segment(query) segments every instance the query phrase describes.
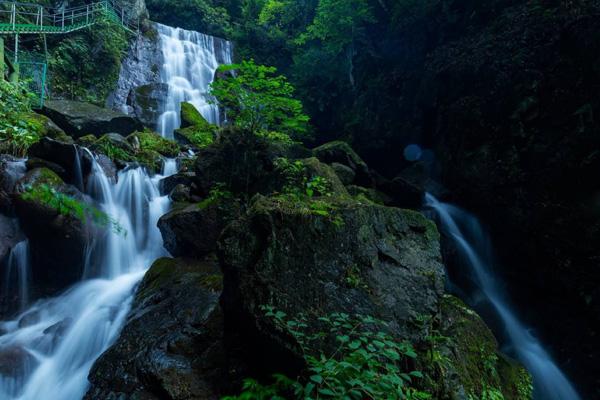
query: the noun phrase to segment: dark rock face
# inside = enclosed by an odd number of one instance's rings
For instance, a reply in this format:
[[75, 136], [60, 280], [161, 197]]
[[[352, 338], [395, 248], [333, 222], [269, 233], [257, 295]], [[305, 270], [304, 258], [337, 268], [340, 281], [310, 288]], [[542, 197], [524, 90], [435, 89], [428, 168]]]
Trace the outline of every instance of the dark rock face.
[[158, 259], [147, 273], [137, 292], [129, 317], [117, 342], [97, 360], [89, 375], [91, 386], [84, 399], [142, 399], [203, 400], [220, 398], [219, 387], [225, 363], [222, 336], [222, 314], [219, 302], [222, 278], [215, 260], [189, 261], [178, 259]]
[[168, 93], [168, 85], [161, 83], [153, 83], [151, 84], [143, 85], [131, 90], [127, 99], [127, 104], [131, 109], [132, 114], [140, 120], [146, 127], [155, 127], [159, 117], [162, 112], [161, 107], [162, 102]]
[[[19, 228], [18, 222], [13, 218], [6, 217], [5, 215], [0, 214], [0, 261], [4, 260], [4, 259], [15, 245], [25, 239], [22, 233]], [[0, 277], [0, 282], [2, 279]]]
[[36, 187], [43, 184], [83, 202], [90, 201], [74, 187], [65, 184], [56, 174], [49, 170], [41, 168], [30, 171], [18, 184], [14, 198], [15, 210], [22, 228], [30, 242], [33, 283], [46, 288], [48, 293], [61, 289], [78, 281], [82, 277], [84, 257], [84, 249], [90, 238], [89, 228], [80, 220], [73, 216], [60, 214], [57, 210], [39, 199], [26, 199], [23, 195], [27, 187]]
[[195, 177], [195, 173], [191, 172], [182, 172], [163, 179], [160, 182], [160, 190], [163, 195], [170, 194], [176, 186], [181, 184], [187, 186], [191, 186], [193, 182]]
[[[45, 137], [30, 147], [28, 153], [30, 157], [41, 159], [43, 161], [32, 161], [29, 166], [34, 167], [44, 166], [52, 170], [59, 175], [66, 181], [72, 183], [81, 183], [76, 181], [85, 178], [91, 170], [93, 160], [89, 153], [80, 149], [75, 145], [59, 141]], [[81, 177], [77, 176], [77, 165], [78, 160], [81, 168]], [[54, 168], [52, 164], [59, 166], [61, 169]]]
[[313, 150], [314, 155], [321, 161], [327, 163], [338, 163], [347, 166], [355, 172], [357, 185], [369, 187], [373, 185], [373, 179], [367, 165], [346, 142], [338, 141], [334, 141], [318, 147]]
[[444, 272], [439, 251], [438, 234], [434, 225], [419, 213], [372, 205], [362, 205], [355, 203], [340, 207], [339, 215], [343, 223], [335, 224], [326, 217], [319, 217], [296, 211], [290, 206], [258, 196], [247, 217], [228, 226], [220, 240], [220, 250], [225, 278], [224, 306], [227, 321], [252, 321], [260, 333], [277, 343], [281, 341], [272, 322], [266, 319], [260, 305], [270, 305], [291, 315], [305, 313], [312, 318], [334, 312], [369, 315], [390, 322], [394, 333], [401, 337], [417, 339], [422, 333], [410, 323], [418, 314], [431, 315], [436, 314], [439, 299], [443, 292]]
[[183, 256], [189, 256], [200, 257], [216, 250], [217, 245], [217, 241], [225, 225], [225, 221], [220, 215], [218, 205], [210, 205], [204, 208], [200, 208], [197, 204], [193, 204], [185, 208], [172, 211], [159, 220], [158, 225], [164, 240], [164, 246], [174, 257]]
[[598, 2], [583, 2], [546, 11], [543, 6], [536, 10], [524, 2], [499, 13], [494, 20], [449, 45], [439, 47], [431, 53], [420, 86], [419, 103], [422, 117], [428, 121], [422, 128], [422, 138], [436, 149], [444, 183], [453, 193], [453, 200], [478, 214], [490, 226], [507, 275], [519, 304], [527, 304], [532, 313], [526, 317], [534, 320], [569, 375], [580, 382], [584, 398], [600, 397], [600, 353], [597, 345], [600, 323], [600, 277], [598, 273], [600, 254], [600, 211], [598, 178], [600, 138], [597, 134], [600, 124], [593, 116], [600, 113], [598, 65], [600, 61], [600, 26]]
[[[138, 35], [131, 45], [127, 56], [123, 59], [117, 87], [107, 100], [107, 106], [110, 108], [123, 111], [127, 108], [127, 113], [133, 115], [140, 116], [135, 111], [135, 101], [131, 103], [127, 100], [132, 96], [136, 97], [135, 89], [146, 85], [157, 84], [160, 82], [160, 67], [163, 63], [163, 58], [159, 43], [159, 36], [154, 26], [150, 26], [145, 35]], [[152, 123], [149, 127], [153, 127], [155, 120]]]
[[3, 377], [17, 379], [24, 376], [26, 373], [31, 371], [36, 363], [35, 357], [23, 348], [16, 345], [0, 349], [0, 373]]
[[125, 136], [144, 128], [139, 120], [116, 111], [98, 107], [92, 104], [74, 101], [64, 100], [53, 100], [45, 103], [42, 113], [50, 118], [69, 135], [76, 138], [91, 134], [99, 136], [105, 133], [112, 132], [118, 133]]

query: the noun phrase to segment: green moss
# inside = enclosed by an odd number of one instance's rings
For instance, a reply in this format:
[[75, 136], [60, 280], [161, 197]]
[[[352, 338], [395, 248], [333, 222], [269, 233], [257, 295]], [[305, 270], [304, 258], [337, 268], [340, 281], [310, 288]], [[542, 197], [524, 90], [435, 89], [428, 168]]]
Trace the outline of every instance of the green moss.
[[166, 157], [176, 157], [180, 151], [179, 145], [174, 141], [162, 137], [156, 133], [149, 130], [146, 130], [142, 132], [136, 132], [131, 135], [134, 136], [139, 140], [141, 152], [152, 152], [157, 153]]
[[419, 231], [423, 231], [427, 240], [430, 241], [435, 241], [439, 242], [440, 238], [440, 234], [435, 223], [427, 218], [421, 213], [417, 211], [411, 210], [404, 210], [405, 220], [412, 229]]
[[223, 287], [223, 276], [220, 274], [211, 274], [201, 279], [202, 284], [206, 287], [213, 291], [218, 292], [222, 291]]
[[91, 135], [86, 135], [78, 139], [78, 144], [85, 147], [91, 147], [96, 143], [97, 139], [95, 136], [90, 134]]
[[210, 126], [210, 125], [206, 120], [195, 107], [195, 106], [187, 102], [183, 102], [181, 105], [181, 127], [186, 128], [192, 126], [196, 126], [206, 128]]
[[200, 126], [190, 126], [190, 127], [179, 129], [175, 131], [175, 135], [179, 137], [179, 139], [183, 139], [183, 142], [186, 142], [200, 149], [208, 146], [214, 143], [216, 134], [216, 127], [212, 127], [205, 129]]
[[514, 361], [510, 360], [499, 352], [497, 343], [493, 335], [478, 315], [461, 301], [453, 296], [445, 295], [441, 302], [441, 325], [427, 351], [427, 364], [425, 368], [434, 392], [448, 394], [452, 397], [464, 392], [469, 399], [495, 398], [510, 400], [531, 400], [531, 378], [524, 368]]

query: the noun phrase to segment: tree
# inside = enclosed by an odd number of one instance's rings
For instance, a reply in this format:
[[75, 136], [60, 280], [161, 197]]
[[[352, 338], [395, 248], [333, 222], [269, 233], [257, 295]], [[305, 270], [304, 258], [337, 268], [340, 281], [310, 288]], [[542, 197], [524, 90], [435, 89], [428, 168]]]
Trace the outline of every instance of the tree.
[[256, 64], [251, 60], [236, 64], [221, 66], [218, 71], [225, 78], [217, 79], [211, 86], [210, 91], [218, 103], [224, 110], [230, 124], [244, 128], [256, 133], [276, 132], [295, 137], [301, 136], [307, 132], [309, 119], [303, 112], [303, 107], [301, 102], [293, 97], [294, 88], [283, 75], [276, 75], [277, 68]]

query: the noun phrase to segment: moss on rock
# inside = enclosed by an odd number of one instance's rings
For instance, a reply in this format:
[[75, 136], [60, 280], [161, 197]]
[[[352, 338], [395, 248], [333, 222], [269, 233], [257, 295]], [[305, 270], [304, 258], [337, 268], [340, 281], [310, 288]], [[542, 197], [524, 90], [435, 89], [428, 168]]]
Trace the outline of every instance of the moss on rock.
[[532, 380], [528, 372], [518, 363], [499, 352], [496, 339], [477, 313], [464, 304], [460, 299], [446, 294], [441, 300], [441, 320], [439, 332], [435, 336], [444, 340], [432, 341], [426, 357], [428, 363], [426, 369], [432, 381], [430, 382], [434, 393], [442, 393], [450, 398], [482, 399], [495, 398], [510, 400], [528, 400], [532, 398]]

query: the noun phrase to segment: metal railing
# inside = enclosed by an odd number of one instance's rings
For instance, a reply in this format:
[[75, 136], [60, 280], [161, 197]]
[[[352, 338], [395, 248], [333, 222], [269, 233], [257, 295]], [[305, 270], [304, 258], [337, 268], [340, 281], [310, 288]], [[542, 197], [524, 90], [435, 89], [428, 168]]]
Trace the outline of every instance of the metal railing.
[[73, 32], [95, 24], [101, 18], [107, 18], [120, 24], [130, 31], [135, 32], [139, 31], [139, 20], [128, 11], [121, 7], [112, 0], [105, 0], [71, 8], [50, 8], [37, 4], [14, 2], [2, 0], [0, 4], [0, 34], [33, 33], [40, 33], [57, 34]]

